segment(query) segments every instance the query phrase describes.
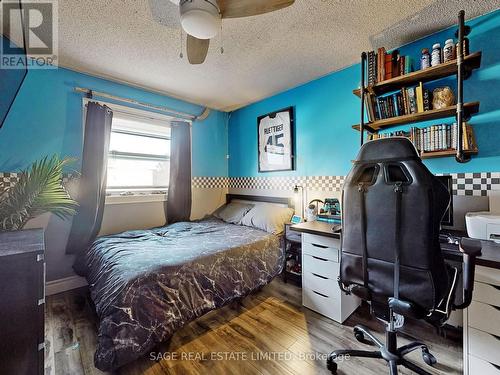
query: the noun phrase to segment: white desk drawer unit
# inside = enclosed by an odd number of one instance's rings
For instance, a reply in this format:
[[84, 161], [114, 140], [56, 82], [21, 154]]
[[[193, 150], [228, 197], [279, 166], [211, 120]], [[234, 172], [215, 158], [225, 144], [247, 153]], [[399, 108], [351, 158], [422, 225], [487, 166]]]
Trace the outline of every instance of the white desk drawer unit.
[[468, 309], [464, 312], [464, 373], [471, 375], [479, 374], [484, 375], [500, 375], [500, 271], [485, 267], [477, 266], [474, 288], [473, 300]]
[[311, 234], [302, 234], [302, 289], [303, 305], [340, 323], [346, 320], [359, 305], [359, 299], [353, 296], [348, 296], [341, 292], [337, 281], [340, 271], [340, 240], [329, 237]]

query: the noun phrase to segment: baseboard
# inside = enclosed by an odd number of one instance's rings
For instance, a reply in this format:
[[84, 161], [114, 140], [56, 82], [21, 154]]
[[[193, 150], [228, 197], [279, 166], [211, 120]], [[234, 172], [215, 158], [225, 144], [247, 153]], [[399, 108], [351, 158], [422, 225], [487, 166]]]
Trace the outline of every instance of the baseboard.
[[46, 294], [47, 296], [56, 294], [64, 292], [70, 290], [79, 288], [88, 285], [86, 279], [82, 277], [74, 275], [76, 276], [72, 276], [56, 280], [46, 282]]

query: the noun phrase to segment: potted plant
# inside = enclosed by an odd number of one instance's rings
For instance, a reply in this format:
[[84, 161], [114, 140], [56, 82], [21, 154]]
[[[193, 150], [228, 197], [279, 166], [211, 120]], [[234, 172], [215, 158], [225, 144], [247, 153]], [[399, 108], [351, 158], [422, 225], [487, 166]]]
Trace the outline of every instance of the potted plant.
[[13, 186], [6, 189], [0, 181], [0, 231], [9, 231], [22, 230], [29, 220], [46, 212], [50, 212], [61, 218], [67, 218], [76, 214], [76, 210], [78, 203], [71, 198], [62, 184], [62, 180], [63, 168], [74, 161], [68, 158], [60, 159], [57, 155], [50, 158], [46, 157], [41, 160], [35, 162], [28, 168], [20, 173], [19, 181]]

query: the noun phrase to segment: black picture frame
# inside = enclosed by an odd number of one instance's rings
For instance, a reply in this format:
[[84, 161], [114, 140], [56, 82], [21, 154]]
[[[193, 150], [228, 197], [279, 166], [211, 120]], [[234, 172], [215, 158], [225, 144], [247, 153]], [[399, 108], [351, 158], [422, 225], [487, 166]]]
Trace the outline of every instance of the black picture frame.
[[[294, 107], [290, 106], [285, 108], [262, 115], [257, 118], [257, 134], [258, 170], [259, 173], [268, 173], [284, 171], [291, 171], [295, 170], [295, 114]], [[267, 170], [268, 169], [263, 170], [261, 166], [261, 162], [260, 141], [261, 138], [259, 133], [261, 120], [267, 117], [274, 118], [276, 117], [276, 115], [284, 112], [288, 112], [290, 120], [290, 151], [291, 149], [290, 158], [290, 168]]]

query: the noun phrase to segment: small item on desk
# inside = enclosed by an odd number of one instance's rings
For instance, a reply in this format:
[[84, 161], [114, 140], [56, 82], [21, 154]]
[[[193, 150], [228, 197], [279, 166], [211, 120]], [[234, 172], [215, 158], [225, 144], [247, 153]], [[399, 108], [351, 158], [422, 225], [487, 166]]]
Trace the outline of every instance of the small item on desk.
[[338, 199], [334, 198], [326, 198], [325, 200], [324, 207], [320, 211], [318, 216], [318, 220], [323, 221], [330, 223], [337, 223], [340, 219], [340, 203]]
[[295, 215], [293, 215], [290, 221], [291, 221], [292, 224], [297, 224], [302, 222], [303, 221], [301, 216]]
[[311, 201], [306, 209], [306, 220], [309, 221], [316, 221], [317, 219], [318, 209], [319, 203], [324, 204], [323, 201], [319, 200], [320, 199], [316, 199]]
[[334, 224], [336, 225], [333, 225], [332, 229], [333, 233], [341, 233], [342, 227], [342, 225], [338, 224]]

